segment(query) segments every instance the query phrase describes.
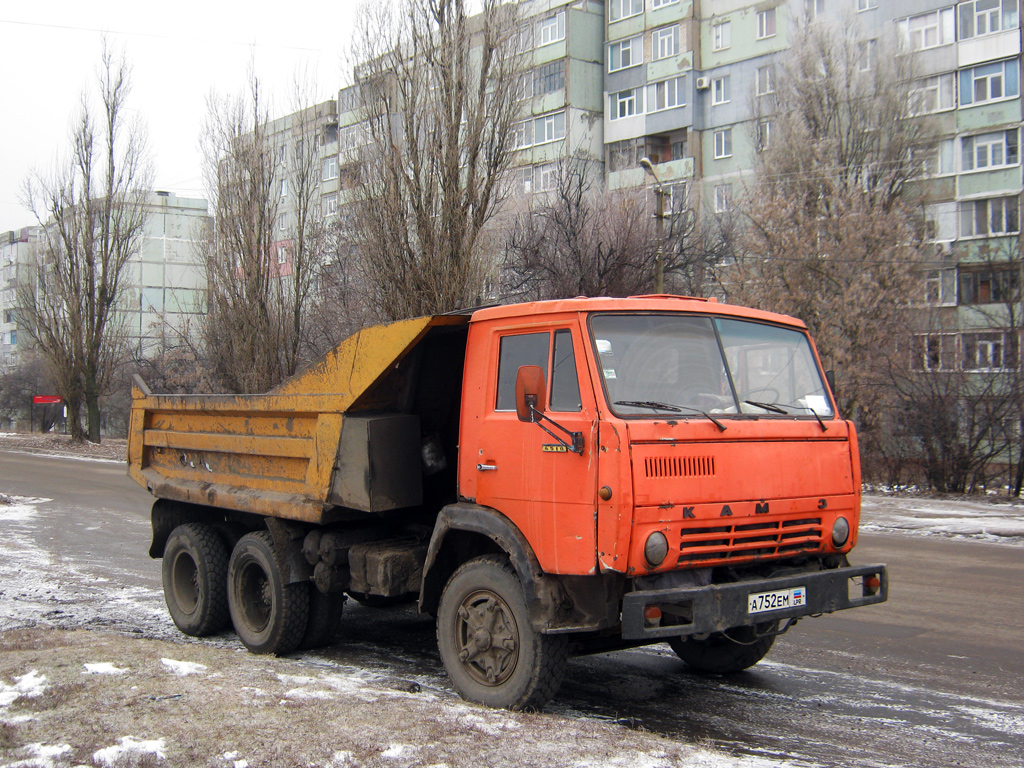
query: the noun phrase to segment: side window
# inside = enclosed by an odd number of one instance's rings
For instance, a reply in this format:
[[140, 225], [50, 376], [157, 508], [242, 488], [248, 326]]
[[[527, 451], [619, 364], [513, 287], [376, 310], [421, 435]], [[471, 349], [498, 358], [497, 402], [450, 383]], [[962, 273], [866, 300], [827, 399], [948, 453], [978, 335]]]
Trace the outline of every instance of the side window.
[[548, 374], [548, 356], [550, 340], [550, 332], [506, 336], [501, 339], [499, 358], [497, 395], [495, 408], [499, 411], [515, 411], [515, 388], [517, 372], [522, 365], [538, 365], [543, 369], [546, 379]]
[[550, 410], [562, 412], [578, 412], [582, 410], [579, 385], [571, 331], [567, 330], [555, 331], [553, 365], [550, 404]]

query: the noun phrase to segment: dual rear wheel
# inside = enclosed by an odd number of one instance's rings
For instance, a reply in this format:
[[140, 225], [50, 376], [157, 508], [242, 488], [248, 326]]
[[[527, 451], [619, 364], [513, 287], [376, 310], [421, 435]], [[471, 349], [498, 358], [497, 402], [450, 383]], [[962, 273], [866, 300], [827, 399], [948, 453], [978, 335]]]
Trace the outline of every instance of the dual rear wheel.
[[319, 592], [307, 582], [285, 583], [271, 534], [264, 531], [249, 533], [239, 539], [229, 554], [227, 546], [213, 527], [203, 523], [187, 523], [176, 528], [169, 537], [165, 549], [162, 570], [165, 599], [172, 618], [182, 632], [197, 637], [217, 633], [231, 624], [248, 651], [261, 654], [285, 654], [298, 649], [311, 649], [328, 644], [337, 631], [343, 610], [344, 596]]

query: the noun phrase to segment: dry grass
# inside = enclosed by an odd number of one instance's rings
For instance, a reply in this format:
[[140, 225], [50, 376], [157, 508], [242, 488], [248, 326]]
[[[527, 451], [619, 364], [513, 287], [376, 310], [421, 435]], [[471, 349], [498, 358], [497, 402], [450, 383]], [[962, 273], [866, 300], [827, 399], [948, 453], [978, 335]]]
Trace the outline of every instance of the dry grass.
[[[138, 741], [164, 739], [164, 761], [149, 753], [125, 753], [113, 764], [118, 768], [158, 765], [231, 767], [241, 759], [251, 768], [274, 766], [337, 766], [401, 768], [405, 766], [504, 766], [631, 765], [636, 755], [656, 758], [655, 765], [686, 765], [692, 748], [608, 723], [574, 720], [547, 715], [499, 712], [464, 704], [444, 692], [410, 692], [408, 681], [371, 680], [363, 673], [331, 667], [315, 668], [286, 659], [253, 656], [233, 649], [128, 637], [102, 631], [39, 629], [12, 630], [0, 635], [0, 681], [10, 687], [17, 678], [33, 670], [46, 677], [46, 689], [36, 698], [20, 698], [0, 711], [0, 764], [30, 758], [27, 744], [70, 745], [71, 750], [54, 761], [57, 766], [98, 765], [93, 754], [129, 736]], [[204, 665], [207, 669], [181, 677], [163, 662], [164, 658]], [[85, 663], [107, 662], [127, 671], [123, 674], [86, 674]]]

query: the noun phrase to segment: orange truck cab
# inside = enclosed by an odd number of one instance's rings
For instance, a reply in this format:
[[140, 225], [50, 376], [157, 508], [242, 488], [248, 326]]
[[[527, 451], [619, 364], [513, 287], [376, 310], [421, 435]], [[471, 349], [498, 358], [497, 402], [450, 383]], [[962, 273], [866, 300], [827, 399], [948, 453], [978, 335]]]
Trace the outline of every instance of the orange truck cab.
[[[416, 595], [420, 610], [436, 616], [440, 658], [460, 695], [497, 707], [538, 707], [555, 695], [570, 655], [666, 641], [691, 669], [719, 675], [755, 665], [798, 619], [886, 601], [889, 580], [884, 565], [851, 566], [846, 557], [857, 541], [861, 483], [855, 427], [838, 416], [834, 398], [804, 323], [789, 317], [700, 299], [655, 296], [566, 300], [520, 304], [395, 324], [408, 340], [385, 346], [395, 334], [366, 330], [320, 364], [316, 387], [341, 394], [313, 394], [310, 374], [269, 394], [227, 401], [172, 399], [137, 390], [129, 448], [130, 473], [155, 494], [153, 556], [162, 558], [168, 608], [183, 631], [201, 635], [219, 622], [188, 619], [221, 608], [251, 651], [279, 653], [331, 637], [346, 593], [369, 605]], [[254, 476], [288, 472], [295, 465], [294, 493]], [[274, 439], [254, 434], [262, 418]], [[266, 453], [281, 453], [280, 469]]]

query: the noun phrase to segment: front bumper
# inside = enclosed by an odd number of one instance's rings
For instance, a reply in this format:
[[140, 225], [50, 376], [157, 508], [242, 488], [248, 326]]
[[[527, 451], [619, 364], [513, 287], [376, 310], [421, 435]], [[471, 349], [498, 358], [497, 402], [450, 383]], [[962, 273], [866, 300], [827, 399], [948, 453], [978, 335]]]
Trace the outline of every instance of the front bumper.
[[[642, 640], [712, 633], [763, 622], [812, 616], [884, 602], [888, 593], [888, 577], [885, 565], [868, 565], [802, 573], [780, 577], [698, 587], [634, 591], [624, 595], [622, 607], [622, 638], [629, 640]], [[807, 595], [806, 605], [752, 614], [748, 613], [748, 595], [787, 589], [805, 586]], [[645, 609], [649, 606], [658, 606], [664, 615], [673, 617], [670, 625], [649, 626], [645, 619]], [[872, 576], [879, 578], [880, 586], [874, 594], [864, 585], [864, 579]]]

